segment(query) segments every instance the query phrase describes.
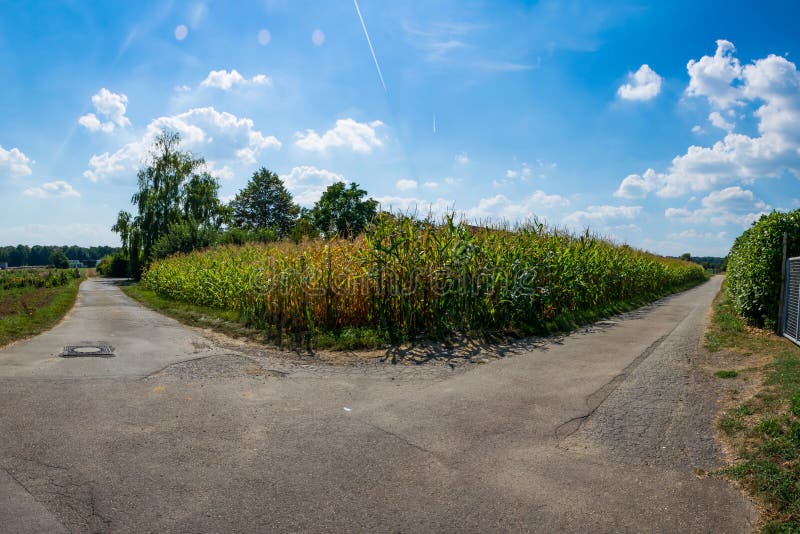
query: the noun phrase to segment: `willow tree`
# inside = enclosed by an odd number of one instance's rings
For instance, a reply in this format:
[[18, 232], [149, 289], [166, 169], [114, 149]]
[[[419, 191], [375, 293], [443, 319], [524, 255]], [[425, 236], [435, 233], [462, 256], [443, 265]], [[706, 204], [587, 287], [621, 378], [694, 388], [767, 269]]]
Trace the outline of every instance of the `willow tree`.
[[170, 225], [179, 223], [184, 216], [184, 205], [183, 184], [191, 179], [198, 169], [204, 166], [205, 161], [201, 158], [196, 158], [190, 153], [179, 150], [181, 138], [178, 132], [164, 130], [154, 140], [148, 163], [144, 168], [140, 169], [137, 175], [139, 190], [132, 196], [132, 202], [138, 209], [137, 223], [142, 250], [142, 260], [146, 265], [151, 260], [153, 246], [158, 239], [167, 234]]

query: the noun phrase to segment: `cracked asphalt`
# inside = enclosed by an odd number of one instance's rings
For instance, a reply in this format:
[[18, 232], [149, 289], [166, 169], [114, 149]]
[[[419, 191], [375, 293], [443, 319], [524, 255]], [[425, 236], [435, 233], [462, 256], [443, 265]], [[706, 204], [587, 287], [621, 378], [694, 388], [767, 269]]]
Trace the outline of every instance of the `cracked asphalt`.
[[[558, 339], [530, 340], [480, 351], [489, 363], [394, 365], [375, 359], [356, 365], [332, 366], [310, 357], [288, 355], [181, 325], [131, 302], [110, 280], [93, 279], [83, 283], [76, 306], [56, 329], [0, 350], [0, 529], [4, 532], [237, 532], [330, 531], [409, 532], [564, 531], [591, 532], [750, 532], [758, 521], [756, 508], [734, 486], [701, 473], [721, 465], [712, 430], [718, 384], [696, 364], [703, 355], [700, 342], [709, 306], [720, 285], [719, 277], [697, 288]], [[116, 347], [113, 358], [60, 358], [62, 347], [86, 341], [104, 341]]]

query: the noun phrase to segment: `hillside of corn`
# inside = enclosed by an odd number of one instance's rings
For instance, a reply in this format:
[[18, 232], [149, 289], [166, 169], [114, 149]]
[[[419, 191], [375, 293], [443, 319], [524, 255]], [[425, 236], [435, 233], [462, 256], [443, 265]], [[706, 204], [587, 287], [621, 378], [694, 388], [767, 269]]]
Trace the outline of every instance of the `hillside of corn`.
[[653, 255], [587, 235], [576, 236], [532, 223], [512, 230], [475, 228], [446, 217], [443, 223], [385, 216], [356, 240], [338, 239], [218, 247], [175, 256], [153, 263], [143, 277], [143, 286], [166, 298], [214, 308], [237, 311], [243, 320], [278, 336], [367, 328], [387, 334], [392, 341], [418, 336], [441, 337], [457, 332], [521, 335], [549, 332], [651, 300], [706, 280], [700, 265]]

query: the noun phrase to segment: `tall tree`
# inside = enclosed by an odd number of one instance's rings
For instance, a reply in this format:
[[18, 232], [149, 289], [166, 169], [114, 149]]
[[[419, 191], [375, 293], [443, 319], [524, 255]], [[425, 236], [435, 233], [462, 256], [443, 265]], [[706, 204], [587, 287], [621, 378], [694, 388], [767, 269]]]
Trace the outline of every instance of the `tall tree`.
[[147, 264], [151, 258], [153, 245], [159, 238], [167, 233], [170, 225], [179, 222], [182, 216], [182, 184], [192, 176], [204, 163], [203, 158], [196, 158], [191, 154], [179, 150], [180, 136], [177, 132], [164, 130], [155, 138], [149, 164], [137, 173], [139, 190], [132, 196], [132, 202], [137, 206], [138, 212], [137, 221], [140, 234], [142, 250], [142, 263]]
[[182, 200], [184, 217], [189, 221], [193, 221], [196, 225], [211, 226], [218, 228], [222, 223], [223, 206], [218, 197], [219, 185], [218, 179], [205, 172], [200, 174], [193, 174], [182, 187]]
[[121, 210], [118, 214], [116, 223], [111, 228], [112, 231], [119, 234], [122, 245], [122, 252], [123, 256], [127, 256], [129, 245], [130, 234], [132, 229], [132, 219], [131, 214], [123, 210]]
[[377, 201], [371, 198], [366, 198], [367, 192], [359, 187], [357, 183], [350, 183], [349, 187], [342, 182], [338, 182], [329, 186], [311, 211], [310, 218], [313, 225], [318, 231], [329, 237], [336, 235], [349, 238], [354, 237], [364, 231], [377, 212]]
[[279, 237], [288, 236], [299, 213], [299, 208], [293, 201], [291, 193], [287, 190], [282, 181], [276, 174], [263, 167], [253, 174], [246, 187], [239, 192], [231, 204], [233, 212], [233, 226], [254, 230], [270, 229], [275, 231]]

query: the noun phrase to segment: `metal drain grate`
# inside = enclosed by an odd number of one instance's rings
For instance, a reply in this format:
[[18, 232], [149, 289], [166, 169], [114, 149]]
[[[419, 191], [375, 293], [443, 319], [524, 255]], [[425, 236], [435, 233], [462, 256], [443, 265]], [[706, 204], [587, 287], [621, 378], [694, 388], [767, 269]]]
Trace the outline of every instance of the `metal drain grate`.
[[114, 357], [114, 347], [107, 343], [103, 342], [86, 342], [81, 344], [65, 346], [61, 356], [64, 357]]

